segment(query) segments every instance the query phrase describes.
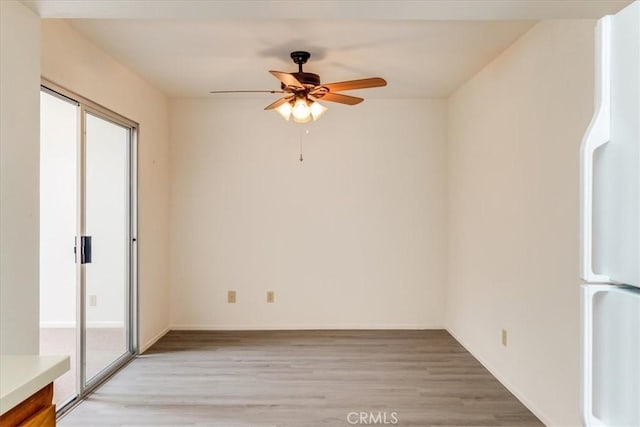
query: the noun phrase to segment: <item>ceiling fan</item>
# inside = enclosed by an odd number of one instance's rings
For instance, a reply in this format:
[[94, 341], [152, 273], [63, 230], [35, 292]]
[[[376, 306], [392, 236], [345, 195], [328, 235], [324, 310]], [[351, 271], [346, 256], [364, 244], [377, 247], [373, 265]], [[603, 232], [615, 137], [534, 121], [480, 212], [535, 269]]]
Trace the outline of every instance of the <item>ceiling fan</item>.
[[337, 92], [386, 86], [387, 82], [383, 78], [377, 77], [323, 84], [319, 75], [303, 71], [303, 66], [310, 58], [310, 53], [305, 51], [293, 51], [290, 55], [294, 63], [298, 65], [298, 71], [291, 73], [276, 71], [268, 71], [281, 82], [281, 90], [261, 90], [213, 91], [209, 93], [281, 93], [285, 96], [268, 105], [264, 110], [270, 110], [274, 109], [288, 121], [291, 117], [295, 123], [305, 123], [318, 118], [328, 109], [316, 101], [320, 100], [334, 102], [349, 105], [356, 105], [363, 101], [363, 98], [346, 95]]

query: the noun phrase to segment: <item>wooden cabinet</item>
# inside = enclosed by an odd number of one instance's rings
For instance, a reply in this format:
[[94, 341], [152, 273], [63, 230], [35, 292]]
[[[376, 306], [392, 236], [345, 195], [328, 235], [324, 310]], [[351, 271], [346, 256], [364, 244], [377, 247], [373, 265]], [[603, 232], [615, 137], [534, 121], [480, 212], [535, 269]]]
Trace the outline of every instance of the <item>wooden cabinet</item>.
[[55, 406], [52, 402], [53, 394], [53, 382], [46, 386], [26, 399], [22, 402], [4, 414], [0, 416], [0, 427], [12, 427], [16, 426], [27, 427], [48, 427], [56, 425], [56, 421]]

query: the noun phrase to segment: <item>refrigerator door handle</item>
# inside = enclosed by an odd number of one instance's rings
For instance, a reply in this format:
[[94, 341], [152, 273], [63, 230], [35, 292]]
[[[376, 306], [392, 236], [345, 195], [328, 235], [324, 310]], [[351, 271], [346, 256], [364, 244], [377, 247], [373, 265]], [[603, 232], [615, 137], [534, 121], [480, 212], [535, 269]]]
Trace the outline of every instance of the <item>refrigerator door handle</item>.
[[595, 113], [583, 138], [580, 153], [581, 225], [580, 229], [581, 249], [581, 276], [585, 281], [593, 283], [610, 283], [609, 277], [594, 272], [593, 263], [593, 205], [594, 181], [593, 176], [594, 156], [596, 149], [610, 141], [610, 132], [611, 114], [610, 99], [611, 17], [607, 16], [598, 21], [596, 29], [596, 67]]
[[582, 394], [581, 398], [582, 414], [582, 419], [584, 427], [601, 427], [605, 424], [593, 414], [593, 299], [596, 293], [608, 289], [607, 285], [582, 285], [581, 294], [582, 298], [581, 302], [582, 330], [581, 348], [582, 362]]

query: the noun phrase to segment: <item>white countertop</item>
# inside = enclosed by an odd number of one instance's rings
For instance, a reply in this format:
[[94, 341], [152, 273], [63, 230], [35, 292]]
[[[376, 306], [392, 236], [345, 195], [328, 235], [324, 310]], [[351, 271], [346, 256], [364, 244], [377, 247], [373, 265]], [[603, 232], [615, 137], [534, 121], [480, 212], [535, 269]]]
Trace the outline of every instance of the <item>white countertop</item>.
[[70, 366], [70, 360], [68, 356], [10, 355], [0, 355], [0, 416], [24, 400], [44, 387], [69, 370]]

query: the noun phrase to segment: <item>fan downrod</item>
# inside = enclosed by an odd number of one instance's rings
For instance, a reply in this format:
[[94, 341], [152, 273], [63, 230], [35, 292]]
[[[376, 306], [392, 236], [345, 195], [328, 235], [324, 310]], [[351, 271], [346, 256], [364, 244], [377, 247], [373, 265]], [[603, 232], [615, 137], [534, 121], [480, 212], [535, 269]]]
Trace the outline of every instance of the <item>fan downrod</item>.
[[299, 66], [299, 72], [302, 73], [302, 65], [306, 63], [309, 59], [311, 55], [309, 52], [303, 51], [294, 51], [290, 53], [290, 57], [292, 58], [293, 62]]

